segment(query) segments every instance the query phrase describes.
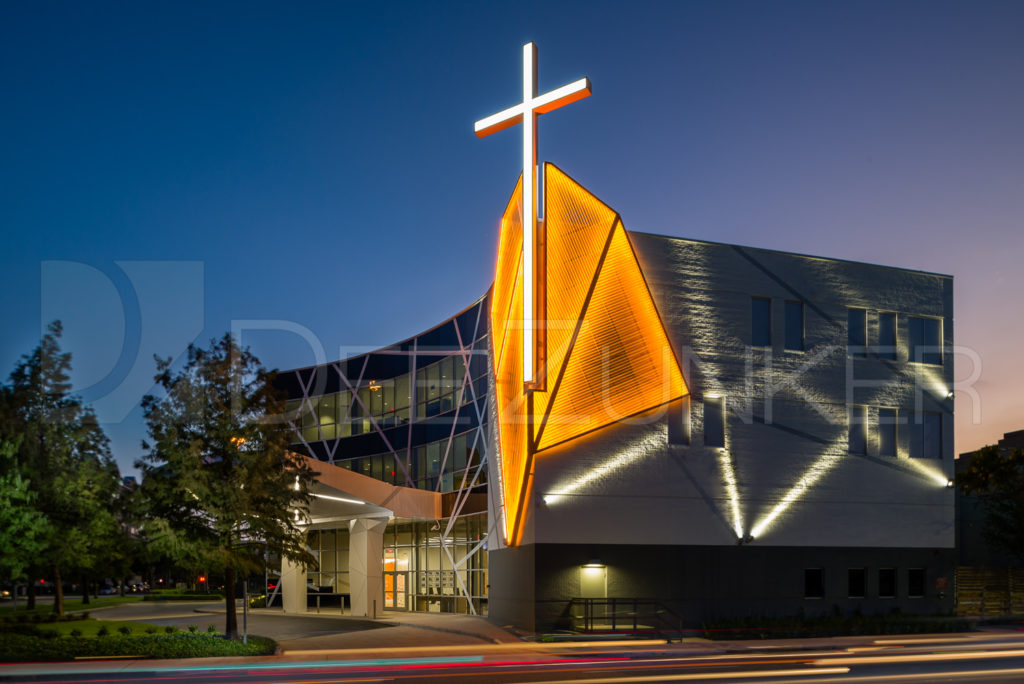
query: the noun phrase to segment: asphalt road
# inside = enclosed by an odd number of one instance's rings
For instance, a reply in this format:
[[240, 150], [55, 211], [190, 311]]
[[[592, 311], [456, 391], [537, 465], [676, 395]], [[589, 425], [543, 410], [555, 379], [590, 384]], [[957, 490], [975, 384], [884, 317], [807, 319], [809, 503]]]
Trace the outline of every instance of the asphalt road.
[[1006, 633], [938, 637], [877, 639], [869, 645], [841, 649], [699, 655], [686, 652], [686, 644], [630, 646], [568, 647], [563, 645], [515, 644], [467, 646], [443, 655], [426, 647], [392, 650], [386, 653], [346, 651], [298, 661], [282, 658], [212, 663], [158, 661], [154, 662], [57, 664], [30, 672], [0, 669], [0, 682], [140, 682], [159, 678], [161, 683], [242, 682], [253, 684], [286, 683], [319, 684], [350, 682], [454, 682], [537, 683], [571, 681], [583, 684], [707, 681], [724, 682], [796, 682], [807, 684], [830, 682], [1019, 682], [1024, 680], [1024, 634]]

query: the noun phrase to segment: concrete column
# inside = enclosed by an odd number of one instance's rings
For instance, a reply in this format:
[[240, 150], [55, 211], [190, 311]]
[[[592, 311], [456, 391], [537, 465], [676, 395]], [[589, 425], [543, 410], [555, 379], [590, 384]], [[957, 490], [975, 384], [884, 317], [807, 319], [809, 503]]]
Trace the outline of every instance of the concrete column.
[[383, 533], [388, 522], [388, 518], [358, 518], [349, 521], [349, 570], [352, 616], [376, 617], [381, 614], [383, 606]]
[[280, 583], [283, 611], [287, 613], [303, 613], [307, 611], [307, 574], [304, 567], [295, 563], [287, 557], [282, 557], [282, 565]]

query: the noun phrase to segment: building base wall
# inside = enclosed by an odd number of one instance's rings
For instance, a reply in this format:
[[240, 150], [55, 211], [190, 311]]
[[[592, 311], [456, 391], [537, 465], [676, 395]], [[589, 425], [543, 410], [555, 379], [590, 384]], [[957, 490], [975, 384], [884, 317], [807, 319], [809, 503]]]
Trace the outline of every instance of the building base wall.
[[531, 632], [535, 630], [535, 552], [537, 545], [529, 544], [511, 548], [493, 549], [488, 552], [489, 582], [488, 605], [488, 620], [501, 626], [512, 626]]
[[[954, 613], [954, 549], [905, 549], [842, 547], [673, 546], [537, 544], [490, 552], [492, 619], [501, 624], [511, 624], [534, 632], [572, 627], [571, 599], [582, 596], [584, 565], [606, 567], [606, 598], [656, 599], [677, 615], [685, 627], [699, 627], [702, 622], [723, 618], [879, 614], [900, 613], [927, 615]], [[806, 598], [805, 570], [820, 567], [823, 577], [823, 597]], [[895, 597], [881, 596], [879, 569], [895, 568], [896, 584]], [[849, 569], [865, 568], [864, 597], [849, 596]], [[924, 568], [923, 597], [909, 596], [909, 569]], [[588, 589], [594, 599], [592, 585]]]

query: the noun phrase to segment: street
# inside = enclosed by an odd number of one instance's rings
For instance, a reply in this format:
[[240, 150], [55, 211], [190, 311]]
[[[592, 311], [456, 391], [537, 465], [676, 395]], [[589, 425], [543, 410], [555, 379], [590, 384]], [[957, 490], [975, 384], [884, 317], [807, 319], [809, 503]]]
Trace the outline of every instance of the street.
[[162, 682], [224, 682], [317, 684], [378, 681], [535, 683], [569, 681], [581, 683], [704, 681], [729, 682], [921, 682], [1016, 682], [1024, 678], [1024, 635], [1011, 631], [992, 631], [957, 635], [876, 638], [863, 641], [864, 645], [813, 651], [816, 640], [806, 640], [807, 650], [765, 651], [752, 642], [744, 652], [708, 654], [709, 642], [568, 644], [521, 643], [293, 651], [282, 656], [245, 660], [217, 659], [181, 661], [114, 661], [27, 666], [10, 665], [0, 668], [0, 682], [140, 682], [158, 678]]

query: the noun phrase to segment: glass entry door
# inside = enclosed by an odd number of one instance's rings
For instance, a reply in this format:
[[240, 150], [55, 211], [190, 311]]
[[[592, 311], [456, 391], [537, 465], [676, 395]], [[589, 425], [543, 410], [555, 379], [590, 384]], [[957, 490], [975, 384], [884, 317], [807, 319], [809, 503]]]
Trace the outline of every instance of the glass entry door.
[[404, 610], [408, 610], [408, 604], [407, 600], [408, 594], [408, 573], [401, 571], [384, 571], [384, 607], [388, 608]]

